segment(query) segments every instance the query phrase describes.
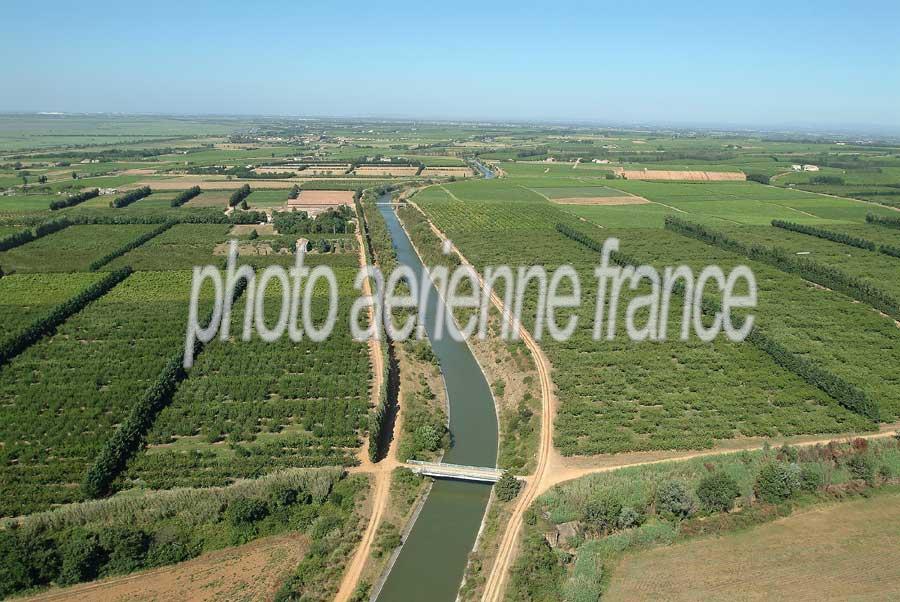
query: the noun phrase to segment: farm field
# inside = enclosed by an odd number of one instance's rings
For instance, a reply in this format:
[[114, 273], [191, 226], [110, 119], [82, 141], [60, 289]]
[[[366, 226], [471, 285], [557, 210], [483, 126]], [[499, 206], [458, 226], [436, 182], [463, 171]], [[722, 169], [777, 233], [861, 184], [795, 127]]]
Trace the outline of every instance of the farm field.
[[[171, 325], [185, 322], [191, 274], [187, 272], [135, 273], [61, 326], [55, 335], [36, 344], [14, 359], [0, 371], [0, 438], [6, 443], [0, 451], [1, 516], [12, 516], [46, 509], [52, 504], [82, 500], [80, 482], [99, 450], [151, 382], [155, 381], [165, 365], [183, 346], [183, 331]], [[47, 454], [52, 454], [53, 462], [42, 462]]]
[[[526, 343], [476, 342], [473, 347], [499, 409], [498, 465], [534, 478], [533, 516], [519, 497], [490, 507], [462, 600], [480, 598], [510, 517], [523, 522], [522, 564], [508, 580], [507, 594], [522, 600], [621, 599], [690, 591], [689, 573], [675, 569], [678, 557], [709, 565], [704, 595], [738, 591], [722, 558], [732, 549], [759, 563], [768, 587], [784, 574], [790, 541], [760, 537], [769, 553], [722, 527], [721, 539], [698, 538], [710, 524], [767, 522], [810, 503], [860, 541], [832, 552], [861, 558], [842, 565], [821, 538], [798, 561], [795, 595], [820, 565], [864, 593], [875, 578], [898, 579], [860, 550], [864, 542], [884, 546], [888, 535], [864, 525], [893, 519], [877, 502], [891, 499], [900, 465], [891, 437], [848, 445], [846, 437], [885, 434], [900, 417], [900, 328], [872, 305], [764, 263], [681, 234], [665, 218], [673, 215], [748, 243], [783, 248], [789, 258], [806, 257], [900, 298], [900, 259], [771, 226], [772, 220], [796, 222], [900, 248], [900, 231], [866, 223], [866, 215], [900, 217], [891, 204], [900, 189], [900, 145], [832, 139], [792, 139], [789, 135], [564, 126], [245, 117], [23, 117], [21, 129], [0, 114], [0, 238], [9, 248], [0, 252], [0, 345], [116, 270], [133, 269], [123, 281], [18, 347], [0, 371], [0, 551], [23, 566], [21, 581], [1, 595], [77, 583], [68, 595], [127, 595], [150, 588], [160, 595], [252, 597], [257, 590], [303, 600], [333, 600], [347, 565], [362, 553], [358, 599], [364, 599], [400, 541], [426, 482], [412, 477], [401, 508], [390, 507], [384, 477], [407, 457], [433, 459], [455, 439], [445, 373], [430, 346], [394, 343], [380, 358], [350, 336], [349, 321], [362, 242], [384, 268], [394, 264], [386, 223], [369, 214], [360, 239], [353, 209], [387, 193], [412, 201], [480, 271], [490, 265], [573, 266], [583, 283], [576, 332], [565, 342], [543, 333], [537, 343], [549, 364], [534, 360]], [[756, 330], [813, 369], [804, 373], [758, 343], [677, 341], [682, 304], [670, 308], [669, 341], [629, 341], [623, 323], [628, 302], [650, 291], [648, 283], [623, 291], [616, 313], [618, 336], [598, 341], [592, 339], [598, 254], [578, 239], [619, 238], [624, 254], [653, 266], [749, 265], [759, 281]], [[325, 342], [240, 340], [247, 294], [235, 301], [228, 340], [214, 338], [147, 413], [144, 403], [183, 348], [192, 269], [224, 264], [230, 239], [238, 240], [240, 260], [259, 274], [272, 264], [290, 268], [297, 239], [310, 240], [305, 265], [333, 267], [340, 287], [336, 330]], [[780, 505], [759, 504], [754, 481], [768, 462], [817, 473], [822, 481]], [[67, 577], [60, 557], [35, 572], [26, 537], [57, 550], [97, 549], [98, 567]], [[705, 476], [722, 471], [737, 480], [736, 512], [716, 516], [701, 507], [696, 491]], [[397, 210], [427, 263], [455, 263], [439, 253], [439, 240], [415, 207]], [[766, 449], [719, 457], [720, 450], [749, 448], [770, 439], [838, 438], [840, 442], [805, 452]], [[695, 498], [690, 512], [673, 520], [654, 497], [667, 480], [678, 480]], [[590, 523], [600, 492], [614, 496], [634, 523]], [[592, 474], [594, 469], [637, 459], [692, 456], [707, 454], [689, 461]], [[52, 212], [50, 203], [90, 187], [119, 189]], [[261, 310], [269, 324], [277, 319], [282, 293], [277, 280], [271, 282]], [[272, 575], [257, 585], [223, 570], [244, 562]], [[280, 213], [295, 183], [310, 215]], [[109, 201], [145, 184], [153, 193], [118, 210]], [[61, 218], [78, 223], [18, 245], [49, 220]], [[536, 476], [543, 465], [577, 478], [558, 487]], [[232, 193], [247, 184], [249, 210], [226, 210]], [[129, 562], [118, 563], [115, 542], [142, 541]], [[534, 288], [525, 293], [525, 326], [534, 331]], [[544, 431], [544, 402], [558, 397], [551, 431]], [[175, 209], [170, 201], [195, 185], [203, 191]], [[312, 296], [314, 320], [324, 317], [324, 290]], [[801, 510], [786, 519], [822, 535]], [[86, 477], [98, 466], [110, 469], [102, 488]], [[366, 454], [372, 433], [383, 434], [372, 458]], [[793, 172], [794, 164], [819, 164], [821, 171]], [[125, 448], [111, 469], [104, 453]], [[483, 178], [475, 162], [489, 166], [497, 177]], [[298, 170], [295, 178], [274, 179], [279, 170]], [[659, 173], [672, 180], [622, 178]], [[201, 315], [209, 311], [210, 290], [204, 290]], [[569, 527], [581, 531], [571, 544], [564, 540]], [[820, 505], [871, 493], [871, 499]]]
[[851, 501], [804, 512], [743, 532], [665, 547], [626, 556], [618, 567], [604, 599], [618, 601], [664, 597], [668, 600], [732, 600], [736, 598], [751, 600], [770, 599], [773, 595], [794, 599], [850, 598], [860, 600], [878, 600], [900, 596], [900, 552], [894, 544], [900, 535], [900, 493], [866, 500]]
[[[252, 477], [291, 467], [350, 465], [357, 463], [353, 453], [360, 444], [358, 433], [364, 428], [369, 396], [370, 369], [365, 345], [351, 341], [349, 330], [349, 311], [353, 269], [338, 268], [339, 290], [343, 300], [334, 335], [320, 344], [307, 338], [296, 343], [285, 337], [271, 344], [255, 338], [247, 342], [212, 342], [202, 354], [168, 406], [160, 413], [148, 435], [150, 449], [134, 461], [125, 476], [158, 488], [222, 485], [236, 478]], [[268, 321], [274, 322], [280, 310], [281, 290], [276, 281], [267, 288], [265, 310]], [[319, 324], [325, 319], [327, 294], [320, 282], [313, 299], [313, 323]], [[242, 328], [246, 298], [242, 297], [233, 309], [231, 331], [236, 340]]]
[[0, 279], [0, 342], [47, 314], [57, 305], [69, 299], [98, 280], [100, 275], [86, 273], [62, 274], [38, 273], [34, 274], [12, 274]]
[[86, 271], [91, 263], [151, 230], [154, 226], [134, 224], [136, 225], [77, 225], [71, 226], [15, 248], [0, 253], [0, 264], [6, 272], [65, 272]]

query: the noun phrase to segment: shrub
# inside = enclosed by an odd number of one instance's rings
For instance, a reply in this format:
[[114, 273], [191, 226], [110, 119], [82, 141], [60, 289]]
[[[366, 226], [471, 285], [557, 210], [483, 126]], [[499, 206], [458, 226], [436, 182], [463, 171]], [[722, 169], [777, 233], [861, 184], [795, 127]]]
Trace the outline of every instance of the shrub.
[[820, 464], [809, 464], [802, 466], [799, 476], [800, 482], [800, 489], [807, 492], [813, 492], [823, 485], [824, 481], [824, 475], [823, 475]]
[[582, 520], [593, 530], [599, 532], [606, 530], [612, 530], [617, 527], [619, 518], [622, 511], [622, 506], [620, 501], [609, 494], [605, 494], [590, 500], [585, 505], [582, 516]]
[[762, 466], [757, 476], [755, 484], [755, 490], [757, 497], [769, 503], [778, 503], [787, 499], [793, 495], [801, 488], [800, 471], [796, 464], [786, 464], [771, 462]]
[[644, 517], [643, 513], [629, 506], [623, 506], [620, 512], [617, 521], [617, 527], [620, 529], [626, 529], [640, 526], [644, 521]]
[[708, 512], [729, 512], [733, 506], [734, 501], [740, 494], [740, 490], [734, 478], [724, 472], [716, 472], [703, 478], [698, 485], [696, 492], [702, 508]]
[[442, 434], [437, 431], [433, 425], [429, 424], [424, 424], [416, 429], [414, 436], [415, 443], [418, 448], [434, 452], [440, 448], [442, 440]]
[[500, 480], [498, 480], [494, 487], [495, 492], [499, 500], [506, 502], [513, 500], [517, 497], [522, 487], [522, 483], [517, 479], [508, 471], [503, 474]]
[[248, 498], [242, 498], [232, 501], [228, 506], [226, 510], [226, 517], [230, 524], [239, 527], [248, 525], [262, 519], [268, 514], [268, 510], [265, 504], [260, 500]]
[[150, 541], [149, 535], [140, 529], [128, 527], [109, 527], [99, 531], [99, 542], [108, 555], [108, 560], [103, 569], [104, 574], [117, 574], [131, 572], [143, 566]]
[[678, 481], [669, 481], [662, 484], [658, 489], [656, 495], [657, 510], [662, 513], [669, 514], [678, 518], [684, 518], [690, 515], [694, 509], [694, 501], [690, 493], [685, 485]]
[[96, 534], [81, 530], [75, 530], [63, 544], [60, 549], [61, 561], [61, 568], [57, 582], [61, 585], [73, 584], [94, 579], [99, 574], [104, 555], [104, 551]]
[[746, 176], [748, 181], [752, 181], [757, 182], [763, 184], [770, 184], [770, 176], [764, 174], [758, 173], [750, 173]]
[[847, 467], [851, 474], [854, 478], [864, 480], [870, 484], [874, 483], [876, 470], [876, 465], [871, 455], [867, 453], [859, 453], [850, 457], [847, 462]]

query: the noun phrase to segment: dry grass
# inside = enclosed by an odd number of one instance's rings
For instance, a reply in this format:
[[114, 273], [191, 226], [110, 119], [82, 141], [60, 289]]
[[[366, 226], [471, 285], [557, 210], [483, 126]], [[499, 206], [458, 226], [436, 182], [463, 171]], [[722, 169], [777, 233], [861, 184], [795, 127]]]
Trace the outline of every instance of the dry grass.
[[418, 167], [384, 166], [360, 166], [355, 169], [354, 174], [362, 176], [414, 176], [418, 171]]
[[447, 177], [451, 176], [462, 177], [469, 177], [473, 175], [471, 169], [467, 167], [426, 167], [421, 174], [424, 177]]
[[353, 203], [354, 191], [344, 190], [305, 190], [300, 193], [299, 198], [293, 201], [288, 203], [292, 205], [331, 205], [335, 206], [340, 205], [349, 205]]
[[739, 172], [686, 171], [650, 170], [620, 170], [619, 172], [625, 179], [634, 180], [666, 180], [689, 181], [746, 181], [746, 174]]
[[832, 599], [879, 600], [900, 599], [900, 494], [894, 493], [821, 507], [746, 531], [718, 538], [706, 538], [626, 556], [616, 570], [604, 600], [664, 599], [669, 600], [817, 600]]
[[112, 601], [117, 600], [165, 600], [228, 601], [272, 599], [286, 577], [300, 562], [309, 546], [306, 535], [296, 534], [262, 539], [245, 545], [209, 553], [192, 560], [168, 567], [71, 587], [51, 590], [30, 600]]
[[596, 197], [574, 198], [561, 198], [551, 199], [553, 203], [568, 205], [593, 205], [606, 206], [647, 204], [651, 202], [642, 197], [621, 195], [613, 197]]

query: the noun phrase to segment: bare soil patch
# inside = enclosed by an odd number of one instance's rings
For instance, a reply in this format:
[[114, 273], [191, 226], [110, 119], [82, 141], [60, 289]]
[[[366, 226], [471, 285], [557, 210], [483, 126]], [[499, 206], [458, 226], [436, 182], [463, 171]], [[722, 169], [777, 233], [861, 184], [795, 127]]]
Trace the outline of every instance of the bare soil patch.
[[257, 225], [249, 224], [247, 225], [236, 225], [230, 230], [229, 235], [238, 236], [248, 234], [254, 230], [261, 236], [270, 236], [275, 234], [274, 227], [272, 224]]
[[650, 204], [650, 201], [642, 197], [636, 196], [626, 196], [607, 197], [568, 198], [561, 198], [551, 199], [554, 203], [568, 205], [596, 205], [605, 206]]
[[272, 599], [287, 576], [299, 563], [309, 548], [308, 538], [300, 533], [262, 539], [242, 546], [216, 551], [176, 565], [111, 579], [52, 590], [29, 599], [34, 601], [65, 600], [103, 601], [150, 600], [171, 601], [175, 600], [228, 601]]
[[787, 517], [750, 530], [716, 538], [706, 538], [626, 556], [615, 573], [605, 600], [665, 599], [670, 600], [822, 600], [826, 599], [885, 600], [900, 598], [900, 548], [896, 544], [900, 535], [900, 493], [841, 503]]
[[686, 171], [652, 170], [620, 170], [620, 174], [626, 179], [633, 180], [670, 180], [693, 181], [746, 181], [746, 174], [739, 172]]
[[231, 191], [223, 190], [205, 190], [199, 195], [189, 200], [184, 207], [227, 207], [228, 200], [232, 193]]
[[385, 166], [361, 166], [356, 168], [354, 172], [356, 175], [373, 176], [415, 176], [418, 172], [419, 167]]
[[450, 176], [463, 177], [469, 177], [474, 174], [471, 169], [467, 167], [426, 167], [423, 171], [421, 175], [425, 177], [446, 177]]
[[289, 189], [293, 183], [304, 181], [298, 178], [279, 180], [262, 180], [258, 179], [244, 180], [228, 180], [221, 176], [184, 175], [172, 178], [149, 180], [140, 182], [123, 187], [130, 189], [148, 186], [155, 190], [184, 190], [198, 185], [204, 190], [220, 190], [224, 189], [233, 190], [239, 188], [248, 183], [253, 189]]
[[347, 190], [302, 190], [298, 199], [299, 204], [310, 205], [352, 205], [355, 191]]
[[131, 168], [133, 169], [128, 169], [121, 172], [122, 175], [152, 175], [156, 173], [156, 169], [140, 168]]

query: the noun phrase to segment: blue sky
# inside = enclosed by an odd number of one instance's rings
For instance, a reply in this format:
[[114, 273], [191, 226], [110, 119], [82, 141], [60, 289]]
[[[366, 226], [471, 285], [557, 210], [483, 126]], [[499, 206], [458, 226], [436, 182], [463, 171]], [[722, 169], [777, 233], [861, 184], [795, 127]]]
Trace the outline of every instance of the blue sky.
[[95, 111], [415, 117], [422, 118], [539, 120], [766, 126], [803, 125], [842, 128], [877, 126], [900, 132], [900, 2], [745, 2], [739, 3], [605, 2], [480, 3], [378, 2], [170, 2], [158, 2], [6, 3], [0, 40], [0, 111]]

